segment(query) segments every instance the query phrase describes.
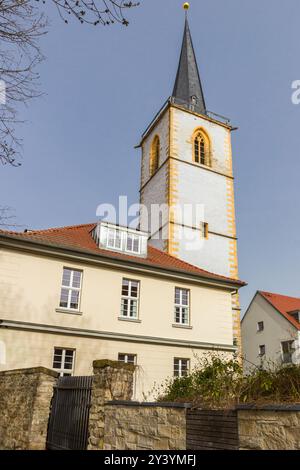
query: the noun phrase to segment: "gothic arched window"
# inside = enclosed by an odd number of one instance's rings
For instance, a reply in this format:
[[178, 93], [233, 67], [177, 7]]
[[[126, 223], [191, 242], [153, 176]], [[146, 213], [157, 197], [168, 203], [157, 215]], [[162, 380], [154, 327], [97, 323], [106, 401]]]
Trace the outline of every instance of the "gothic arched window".
[[159, 167], [160, 153], [160, 140], [158, 136], [156, 135], [153, 140], [151, 147], [150, 166], [150, 174], [151, 176], [156, 172]]
[[195, 162], [203, 165], [210, 166], [210, 145], [209, 140], [205, 133], [200, 130], [195, 133], [193, 141], [193, 145], [194, 159]]

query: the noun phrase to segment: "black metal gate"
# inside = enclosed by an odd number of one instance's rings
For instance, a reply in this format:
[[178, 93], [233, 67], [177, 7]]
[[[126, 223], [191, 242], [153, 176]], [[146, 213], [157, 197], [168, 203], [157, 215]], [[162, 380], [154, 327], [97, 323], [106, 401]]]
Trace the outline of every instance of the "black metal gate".
[[47, 449], [52, 450], [84, 450], [87, 448], [88, 432], [88, 426], [90, 403], [91, 398], [92, 376], [84, 376], [80, 377], [59, 377], [57, 385], [54, 389], [48, 427], [47, 444]]

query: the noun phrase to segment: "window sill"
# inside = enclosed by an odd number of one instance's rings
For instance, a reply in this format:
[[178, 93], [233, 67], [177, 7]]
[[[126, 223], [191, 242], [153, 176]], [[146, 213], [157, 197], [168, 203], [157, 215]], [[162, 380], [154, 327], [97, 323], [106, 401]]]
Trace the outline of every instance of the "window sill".
[[123, 321], [125, 321], [135, 323], [141, 323], [141, 320], [139, 319], [132, 318], [122, 317], [118, 317], [118, 320]]
[[189, 325], [179, 324], [172, 324], [172, 327], [177, 328], [190, 329], [194, 328], [193, 327]]
[[82, 312], [70, 309], [62, 308], [57, 308], [54, 310], [58, 313], [63, 313], [77, 315], [81, 315], [84, 313]]

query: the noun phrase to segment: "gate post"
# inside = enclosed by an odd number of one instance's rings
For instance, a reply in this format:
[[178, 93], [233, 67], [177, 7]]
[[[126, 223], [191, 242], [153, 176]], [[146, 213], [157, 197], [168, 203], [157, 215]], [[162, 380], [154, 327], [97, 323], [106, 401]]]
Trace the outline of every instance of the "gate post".
[[102, 450], [103, 448], [105, 419], [104, 408], [105, 401], [118, 400], [131, 400], [133, 392], [133, 374], [135, 369], [135, 365], [108, 360], [97, 360], [93, 362], [93, 369], [94, 373], [91, 397], [91, 404], [89, 420], [89, 429], [88, 450]]

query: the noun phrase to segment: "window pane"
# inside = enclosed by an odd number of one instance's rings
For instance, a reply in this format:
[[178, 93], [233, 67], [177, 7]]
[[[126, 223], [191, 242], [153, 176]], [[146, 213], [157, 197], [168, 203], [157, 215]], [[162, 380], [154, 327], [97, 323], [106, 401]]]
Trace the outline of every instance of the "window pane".
[[68, 302], [69, 290], [67, 289], [62, 288], [61, 293], [60, 302], [60, 306], [63, 307], [68, 307]]
[[54, 354], [54, 361], [57, 361], [58, 362], [62, 360], [62, 354]]
[[129, 295], [129, 281], [125, 279], [123, 279], [122, 286], [122, 295], [127, 296]]
[[290, 353], [292, 350], [292, 342], [288, 341], [284, 342], [282, 342], [282, 347], [283, 353]]
[[194, 142], [195, 160], [196, 161], [194, 162], [199, 163], [199, 142], [197, 137]]
[[133, 236], [132, 234], [128, 234], [127, 237], [126, 249], [129, 251], [132, 251], [133, 249]]
[[179, 376], [179, 361], [178, 359], [174, 359], [174, 376], [177, 377]]
[[262, 331], [264, 328], [264, 323], [262, 322], [258, 322], [258, 331]]
[[200, 148], [201, 164], [205, 164], [205, 144], [203, 138], [201, 139]]
[[265, 345], [260, 345], [259, 348], [259, 352], [261, 356], [265, 354]]
[[180, 307], [175, 307], [175, 319], [176, 323], [180, 323]]
[[182, 290], [182, 305], [188, 305], [188, 291], [186, 290]]
[[123, 354], [119, 354], [118, 356], [118, 360], [122, 362], [125, 362], [125, 355]]
[[131, 287], [130, 296], [133, 297], [138, 297], [138, 283], [133, 281], [131, 281]]
[[114, 246], [115, 236], [115, 230], [111, 229], [110, 230], [109, 228], [108, 233], [107, 245], [112, 247]]
[[64, 268], [63, 271], [63, 276], [62, 285], [65, 286], [70, 286], [71, 272], [71, 270], [69, 269]]
[[78, 309], [79, 303], [79, 291], [75, 291], [73, 289], [71, 293], [71, 297], [70, 308], [73, 309]]
[[73, 360], [73, 356], [66, 356], [65, 359], [65, 364], [72, 364]]
[[74, 353], [74, 350], [71, 350], [67, 349], [66, 352], [66, 357], [69, 356], [73, 357]]
[[64, 368], [67, 369], [72, 369], [72, 363], [65, 363]]
[[188, 321], [188, 309], [183, 307], [182, 310], [182, 323], [187, 323]]
[[108, 234], [107, 246], [109, 247], [116, 248], [121, 248], [122, 242], [122, 238], [120, 230], [113, 229], [109, 229]]
[[58, 348], [55, 348], [54, 351], [54, 357], [53, 364], [53, 368], [60, 368], [62, 363], [62, 358], [63, 350]]
[[127, 363], [132, 364], [134, 365], [136, 361], [135, 360], [136, 356], [134, 355], [127, 355]]
[[122, 316], [128, 316], [128, 304], [129, 300], [127, 299], [122, 299], [121, 306], [121, 312]]
[[137, 253], [139, 253], [140, 249], [140, 239], [139, 237], [135, 237], [134, 240], [133, 247], [133, 251]]
[[80, 288], [81, 276], [81, 272], [79, 271], [73, 271], [73, 280], [72, 287], [76, 288]]
[[117, 248], [121, 248], [121, 244], [122, 240], [121, 232], [118, 230], [117, 229], [116, 234], [115, 247]]
[[182, 370], [187, 370], [188, 368], [188, 361], [186, 360], [182, 360], [181, 362]]
[[130, 317], [136, 317], [137, 315], [137, 301], [135, 300], [131, 300], [130, 303]]

